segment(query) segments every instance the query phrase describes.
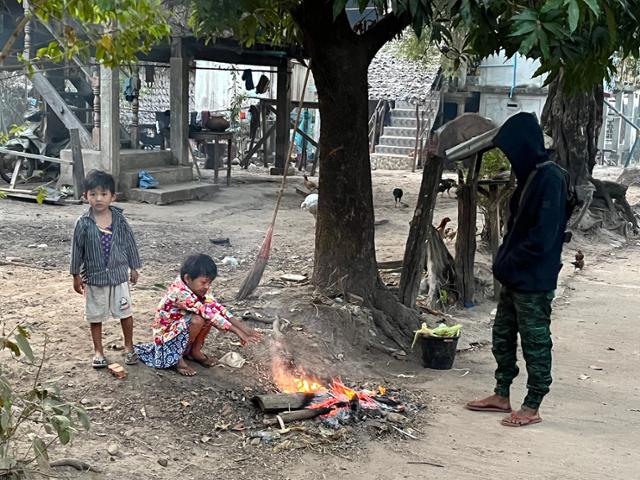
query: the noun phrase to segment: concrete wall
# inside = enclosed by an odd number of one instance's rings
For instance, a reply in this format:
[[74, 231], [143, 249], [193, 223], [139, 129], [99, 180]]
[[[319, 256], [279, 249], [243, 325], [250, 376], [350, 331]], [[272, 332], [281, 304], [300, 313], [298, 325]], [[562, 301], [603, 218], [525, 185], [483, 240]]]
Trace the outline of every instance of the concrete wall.
[[479, 114], [493, 120], [496, 124], [500, 124], [513, 115], [522, 111], [535, 113], [539, 120], [546, 100], [546, 96], [536, 95], [516, 95], [510, 99], [507, 94], [493, 93], [481, 93]]
[[[480, 74], [478, 82], [478, 86], [509, 87], [534, 87], [541, 88], [547, 76], [541, 76], [533, 78], [534, 73], [540, 66], [539, 62], [527, 59], [518, 54], [508, 59], [503, 52], [497, 55], [493, 55], [483, 60], [480, 66]], [[514, 82], [514, 66], [515, 68], [515, 85]]]

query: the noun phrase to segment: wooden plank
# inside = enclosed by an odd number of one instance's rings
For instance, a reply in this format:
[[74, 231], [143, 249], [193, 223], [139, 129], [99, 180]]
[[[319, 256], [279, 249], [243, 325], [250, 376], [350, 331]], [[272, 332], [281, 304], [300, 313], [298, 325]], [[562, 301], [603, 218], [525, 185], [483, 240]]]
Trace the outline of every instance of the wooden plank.
[[90, 149], [94, 149], [93, 141], [91, 135], [84, 125], [76, 116], [69, 107], [44, 74], [37, 70], [31, 78], [32, 84], [45, 101], [65, 126], [66, 128], [70, 129], [74, 128], [78, 129], [82, 148]]
[[286, 158], [289, 145], [289, 113], [291, 110], [291, 61], [287, 61], [279, 66], [277, 72], [277, 102], [276, 125], [276, 149], [275, 168], [280, 174], [288, 168], [290, 159]]
[[84, 188], [84, 181], [85, 177], [84, 166], [81, 148], [79, 133], [77, 129], [69, 129], [73, 163], [72, 169], [74, 186], [74, 199], [79, 200], [82, 196]]
[[28, 152], [20, 152], [0, 147], [0, 153], [10, 155], [27, 158], [55, 163], [72, 165], [73, 163], [72, 161], [60, 159], [61, 158], [50, 157], [43, 155], [27, 153]]

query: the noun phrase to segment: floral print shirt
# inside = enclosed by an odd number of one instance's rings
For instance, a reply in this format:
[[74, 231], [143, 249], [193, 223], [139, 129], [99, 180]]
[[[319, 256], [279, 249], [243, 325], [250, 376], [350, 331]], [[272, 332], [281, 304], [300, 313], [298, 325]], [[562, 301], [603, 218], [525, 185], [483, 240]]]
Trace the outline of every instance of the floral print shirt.
[[187, 331], [188, 327], [185, 319], [191, 314], [198, 315], [219, 330], [228, 330], [232, 327], [229, 321], [231, 314], [227, 309], [216, 301], [212, 296], [208, 295], [203, 299], [190, 290], [179, 276], [170, 286], [158, 306], [152, 326], [155, 345], [162, 345], [173, 339], [181, 333]]

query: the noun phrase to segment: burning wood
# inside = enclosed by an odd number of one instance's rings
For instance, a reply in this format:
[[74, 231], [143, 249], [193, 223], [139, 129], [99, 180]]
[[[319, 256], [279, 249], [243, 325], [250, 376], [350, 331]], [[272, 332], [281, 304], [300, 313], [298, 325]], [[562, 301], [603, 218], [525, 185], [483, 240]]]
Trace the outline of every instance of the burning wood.
[[[265, 413], [283, 412], [278, 415], [284, 423], [310, 419], [317, 417], [330, 424], [335, 425], [368, 417], [380, 417], [389, 413], [399, 413], [404, 412], [404, 406], [395, 399], [387, 395], [386, 389], [381, 386], [374, 390], [356, 390], [348, 387], [338, 379], [332, 381], [328, 387], [323, 387], [315, 382], [294, 379], [289, 383], [298, 383], [302, 389], [307, 389], [314, 384], [314, 391], [310, 392], [286, 393], [266, 395], [258, 395], [252, 399], [253, 403]], [[269, 425], [278, 423], [277, 418], [265, 419], [265, 424]]]
[[296, 410], [305, 407], [310, 404], [315, 395], [311, 393], [299, 392], [301, 393], [288, 393], [264, 395], [260, 395], [254, 396], [251, 400], [263, 413], [273, 413], [291, 410]]

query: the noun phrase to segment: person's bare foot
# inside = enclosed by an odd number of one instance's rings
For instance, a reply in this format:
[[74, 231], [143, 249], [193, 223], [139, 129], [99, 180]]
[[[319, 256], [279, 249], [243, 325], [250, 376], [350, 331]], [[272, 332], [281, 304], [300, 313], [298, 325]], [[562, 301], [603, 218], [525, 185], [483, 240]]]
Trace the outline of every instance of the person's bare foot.
[[539, 414], [539, 411], [528, 407], [523, 406], [521, 409], [515, 412], [501, 420], [501, 424], [505, 426], [514, 427], [521, 427], [536, 424], [541, 422], [542, 420]]
[[193, 351], [188, 355], [184, 355], [187, 360], [193, 361], [198, 363], [206, 368], [211, 368], [217, 364], [217, 360], [207, 355], [202, 352], [197, 352]]
[[177, 365], [176, 364], [176, 369], [180, 375], [187, 376], [195, 376], [197, 372], [193, 369], [185, 362], [183, 358], [180, 358]]
[[465, 406], [466, 409], [473, 411], [497, 412], [504, 413], [509, 413], [512, 411], [509, 398], [500, 396], [495, 394], [480, 400], [469, 401]]

